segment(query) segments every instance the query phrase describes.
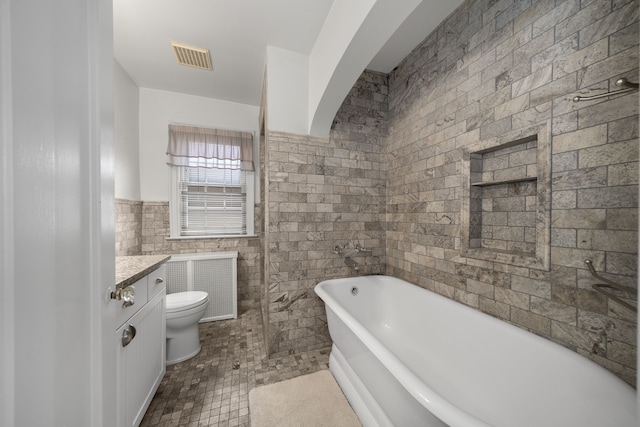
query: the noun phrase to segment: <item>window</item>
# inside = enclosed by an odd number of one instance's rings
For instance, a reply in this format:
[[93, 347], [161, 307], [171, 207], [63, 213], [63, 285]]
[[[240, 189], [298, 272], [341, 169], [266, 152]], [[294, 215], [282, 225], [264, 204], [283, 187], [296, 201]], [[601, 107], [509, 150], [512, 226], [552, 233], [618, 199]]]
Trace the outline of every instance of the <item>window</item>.
[[[171, 237], [222, 237], [248, 235], [253, 235], [254, 179], [253, 162], [248, 160], [252, 157], [253, 137], [251, 133], [223, 131], [171, 125], [169, 147], [167, 151], [171, 168], [172, 193], [170, 203], [170, 219]], [[249, 142], [243, 146], [242, 141]]]

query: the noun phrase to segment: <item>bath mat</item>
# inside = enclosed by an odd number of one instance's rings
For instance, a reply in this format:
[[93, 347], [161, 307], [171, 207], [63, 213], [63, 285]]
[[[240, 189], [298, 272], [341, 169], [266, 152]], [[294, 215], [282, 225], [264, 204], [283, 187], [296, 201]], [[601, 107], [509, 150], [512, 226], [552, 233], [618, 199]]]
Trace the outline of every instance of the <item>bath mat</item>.
[[319, 427], [323, 426], [332, 427], [361, 427], [359, 421], [332, 375], [327, 369], [315, 373], [294, 378], [284, 381], [255, 388], [249, 391], [249, 403], [251, 427]]

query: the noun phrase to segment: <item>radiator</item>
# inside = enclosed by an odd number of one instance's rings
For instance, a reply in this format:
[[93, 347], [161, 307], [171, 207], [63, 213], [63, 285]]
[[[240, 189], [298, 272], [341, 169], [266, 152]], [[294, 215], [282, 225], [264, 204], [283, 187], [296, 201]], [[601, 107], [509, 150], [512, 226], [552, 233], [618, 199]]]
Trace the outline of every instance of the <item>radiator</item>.
[[167, 262], [167, 294], [187, 291], [204, 291], [208, 293], [209, 302], [205, 313], [201, 321], [202, 322], [237, 318], [237, 252], [215, 252], [211, 253], [201, 253], [172, 255], [171, 259]]

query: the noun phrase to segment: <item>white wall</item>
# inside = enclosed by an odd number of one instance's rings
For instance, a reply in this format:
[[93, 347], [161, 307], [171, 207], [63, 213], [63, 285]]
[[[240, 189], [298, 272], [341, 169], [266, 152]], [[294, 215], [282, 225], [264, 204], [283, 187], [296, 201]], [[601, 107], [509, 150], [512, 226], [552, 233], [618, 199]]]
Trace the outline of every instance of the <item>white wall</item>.
[[[397, 29], [422, 0], [404, 0], [400, 2], [394, 2], [378, 0], [359, 0], [355, 2], [338, 2], [334, 3], [310, 56], [310, 81], [314, 83], [310, 90], [309, 121], [309, 134], [327, 138], [336, 112], [362, 72]], [[336, 31], [339, 27], [343, 31]]]
[[327, 89], [334, 73], [353, 38], [376, 2], [376, 0], [351, 0], [347, 2], [334, 2], [330, 10], [324, 25], [319, 34], [309, 58], [310, 67], [309, 72], [309, 121], [311, 121], [324, 93]]
[[114, 193], [116, 198], [141, 201], [140, 194], [139, 136], [139, 88], [118, 62], [114, 60], [114, 171], [115, 175], [114, 186]]
[[[232, 130], [254, 131], [254, 164], [258, 173], [259, 157], [257, 146], [259, 107], [207, 98], [140, 87], [140, 113], [139, 117], [140, 135], [139, 139], [140, 149], [140, 192], [142, 201], [169, 201], [169, 168], [166, 164], [166, 150], [168, 139], [168, 125], [172, 123]], [[257, 181], [256, 183], [256, 195], [260, 195]], [[259, 173], [255, 174], [258, 181]]]
[[379, 0], [350, 0], [342, 2], [334, 2], [310, 55], [306, 55], [271, 46], [267, 46], [267, 88], [268, 130], [328, 137], [334, 117], [345, 97], [367, 65], [389, 38], [422, 0], [404, 0], [399, 3]]
[[268, 128], [272, 131], [279, 131], [297, 134], [308, 134], [309, 126], [308, 118], [309, 68], [309, 58], [305, 55], [272, 46], [267, 46], [267, 76]]

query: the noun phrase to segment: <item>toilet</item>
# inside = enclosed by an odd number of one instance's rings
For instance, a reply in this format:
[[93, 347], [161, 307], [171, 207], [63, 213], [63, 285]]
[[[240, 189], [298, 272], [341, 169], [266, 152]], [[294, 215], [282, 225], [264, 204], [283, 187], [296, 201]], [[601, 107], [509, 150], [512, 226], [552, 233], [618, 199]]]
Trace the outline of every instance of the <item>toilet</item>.
[[190, 291], [166, 294], [166, 365], [172, 365], [186, 360], [198, 354], [201, 348], [199, 339], [198, 322], [203, 316], [208, 304], [208, 293], [200, 291]]

